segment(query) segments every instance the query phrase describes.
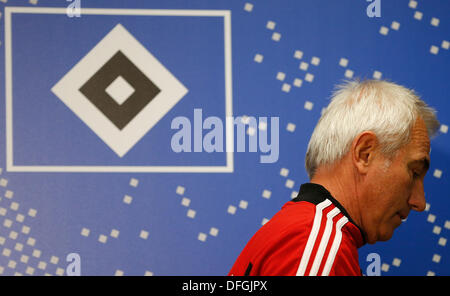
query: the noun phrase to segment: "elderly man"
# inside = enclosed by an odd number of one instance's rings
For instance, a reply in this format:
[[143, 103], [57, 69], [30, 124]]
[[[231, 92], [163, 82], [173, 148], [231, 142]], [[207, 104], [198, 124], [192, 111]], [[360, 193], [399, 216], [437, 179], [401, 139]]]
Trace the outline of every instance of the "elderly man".
[[434, 110], [421, 100], [413, 91], [390, 82], [369, 80], [364, 82], [352, 81], [340, 86], [316, 126], [309, 143], [305, 161], [310, 183], [302, 184], [297, 197], [283, 206], [281, 210], [252, 237], [230, 271], [229, 275], [361, 275], [357, 249], [366, 243], [373, 243], [390, 239], [394, 231], [408, 215], [410, 210], [421, 211], [425, 210], [424, 178], [429, 166], [430, 139], [436, 132], [439, 126]]

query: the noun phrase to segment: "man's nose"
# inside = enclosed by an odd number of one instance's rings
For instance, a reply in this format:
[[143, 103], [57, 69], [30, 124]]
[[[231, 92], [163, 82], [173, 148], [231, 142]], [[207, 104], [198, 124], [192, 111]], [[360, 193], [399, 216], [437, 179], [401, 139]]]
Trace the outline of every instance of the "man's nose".
[[416, 211], [421, 212], [425, 210], [426, 206], [425, 194], [424, 193], [423, 179], [419, 180], [417, 180], [415, 184], [412, 192], [410, 197], [408, 201], [410, 208]]

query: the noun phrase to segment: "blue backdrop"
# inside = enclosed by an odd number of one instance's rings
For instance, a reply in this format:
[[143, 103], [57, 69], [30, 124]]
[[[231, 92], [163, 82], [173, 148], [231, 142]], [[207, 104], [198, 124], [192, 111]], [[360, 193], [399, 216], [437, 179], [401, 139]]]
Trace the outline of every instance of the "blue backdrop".
[[[447, 196], [450, 139], [448, 134], [449, 92], [449, 70], [450, 2], [445, 0], [413, 1], [407, 0], [381, 1], [381, 17], [367, 17], [366, 8], [371, 3], [363, 0], [284, 0], [280, 1], [228, 0], [149, 0], [99, 0], [81, 1], [81, 17], [68, 17], [66, 7], [72, 3], [61, 0], [0, 0], [1, 13], [0, 48], [0, 110], [5, 120], [0, 121], [0, 275], [66, 275], [68, 253], [78, 253], [81, 258], [81, 274], [86, 275], [226, 275], [249, 238], [288, 201], [295, 196], [300, 184], [308, 181], [304, 165], [304, 157], [310, 136], [323, 108], [327, 106], [334, 85], [349, 78], [387, 79], [414, 89], [437, 111], [441, 125], [439, 134], [431, 143], [431, 167], [425, 179], [426, 211], [418, 213], [413, 212], [388, 242], [366, 245], [360, 249], [360, 265], [365, 274], [367, 253], [380, 253], [382, 275], [450, 275], [448, 239], [450, 227], [450, 202]], [[115, 28], [119, 23], [189, 91], [121, 157], [117, 154], [51, 89]], [[171, 139], [177, 130], [171, 129], [171, 121], [178, 116], [188, 117], [193, 125], [195, 108], [202, 109], [203, 118], [215, 116], [225, 121], [226, 116], [280, 117], [279, 159], [273, 163], [260, 163], [260, 152], [207, 152], [175, 153], [171, 147]], [[81, 74], [78, 81], [69, 82], [78, 88], [89, 78]]]

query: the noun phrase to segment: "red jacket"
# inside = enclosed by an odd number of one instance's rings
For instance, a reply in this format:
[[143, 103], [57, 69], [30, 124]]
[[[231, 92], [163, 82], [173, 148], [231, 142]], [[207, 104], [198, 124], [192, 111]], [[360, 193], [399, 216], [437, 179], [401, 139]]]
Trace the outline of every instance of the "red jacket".
[[268, 276], [291, 275], [350, 275], [354, 276], [361, 275], [361, 270], [359, 265], [357, 249], [365, 243], [363, 233], [360, 229], [351, 219], [345, 210], [322, 185], [307, 183], [301, 186], [299, 194], [296, 198], [289, 202], [262, 227], [256, 233], [247, 244], [230, 271], [228, 275], [255, 275]]

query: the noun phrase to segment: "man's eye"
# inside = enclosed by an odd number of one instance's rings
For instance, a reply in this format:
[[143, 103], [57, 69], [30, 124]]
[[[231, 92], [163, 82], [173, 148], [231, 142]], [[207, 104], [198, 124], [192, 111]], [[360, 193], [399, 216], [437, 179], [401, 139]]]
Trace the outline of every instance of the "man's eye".
[[420, 174], [414, 171], [413, 172], [413, 177], [416, 178], [420, 177]]

